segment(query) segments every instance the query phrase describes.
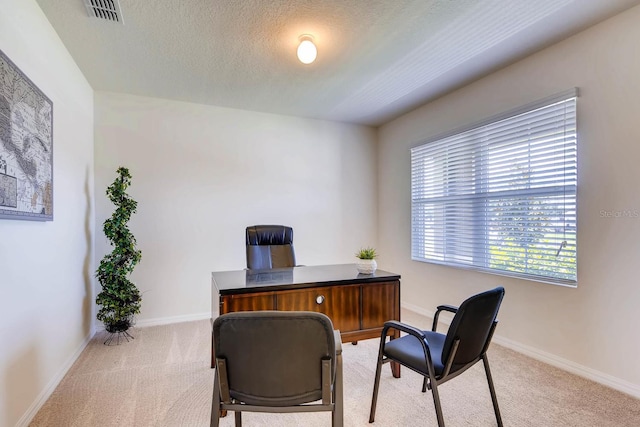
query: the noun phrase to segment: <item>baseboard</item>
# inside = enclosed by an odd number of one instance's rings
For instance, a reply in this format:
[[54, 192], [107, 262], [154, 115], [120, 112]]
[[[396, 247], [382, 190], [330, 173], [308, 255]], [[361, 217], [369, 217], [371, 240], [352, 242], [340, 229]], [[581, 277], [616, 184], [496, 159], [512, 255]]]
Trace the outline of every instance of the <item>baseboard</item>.
[[401, 302], [401, 307], [413, 312], [424, 316], [430, 319], [433, 319], [434, 313], [434, 311], [425, 310], [424, 308], [415, 305], [410, 303], [405, 302]]
[[211, 319], [211, 312], [203, 312], [205, 313], [200, 313], [184, 315], [166, 317], [149, 319], [140, 320], [136, 320], [135, 327], [144, 327], [164, 325], [168, 324], [202, 320]]
[[[543, 362], [563, 370], [598, 383], [640, 399], [640, 385], [635, 384], [610, 375], [576, 363], [567, 359], [562, 358], [550, 353], [517, 342], [500, 336], [497, 333], [493, 338], [493, 342], [539, 361]], [[402, 302], [401, 306], [406, 309], [429, 318], [433, 318], [434, 312], [426, 310], [413, 304]]]
[[16, 424], [15, 427], [27, 427], [51, 395], [75, 362], [84, 350], [90, 341], [95, 331], [91, 330], [89, 334], [83, 341], [75, 352], [71, 355], [45, 387]]
[[527, 356], [571, 373], [593, 381], [622, 392], [636, 398], [640, 399], [640, 386], [610, 375], [576, 363], [567, 359], [562, 358], [555, 355], [508, 339], [495, 334], [493, 341], [500, 345], [518, 352]]
[[[156, 326], [200, 320], [211, 319], [211, 312], [202, 313], [165, 317], [139, 320], [137, 318], [133, 327], [142, 328]], [[105, 328], [103, 323], [96, 320], [95, 328], [97, 332], [103, 332]]]

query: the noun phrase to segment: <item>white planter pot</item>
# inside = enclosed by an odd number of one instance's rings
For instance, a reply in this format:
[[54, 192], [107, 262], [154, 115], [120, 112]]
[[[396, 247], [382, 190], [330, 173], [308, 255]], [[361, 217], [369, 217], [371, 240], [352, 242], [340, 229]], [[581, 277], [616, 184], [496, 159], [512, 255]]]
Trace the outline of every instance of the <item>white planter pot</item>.
[[359, 273], [364, 274], [373, 274], [377, 268], [377, 262], [373, 259], [358, 259], [357, 264], [356, 262], [356, 267]]

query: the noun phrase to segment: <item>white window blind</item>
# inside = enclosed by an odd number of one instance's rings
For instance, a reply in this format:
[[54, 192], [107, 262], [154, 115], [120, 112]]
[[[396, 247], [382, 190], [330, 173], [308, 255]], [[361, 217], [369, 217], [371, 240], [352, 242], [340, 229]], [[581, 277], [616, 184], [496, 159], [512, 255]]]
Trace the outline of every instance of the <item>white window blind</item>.
[[436, 139], [411, 149], [412, 243], [412, 259], [572, 286], [577, 284], [576, 245], [577, 137], [576, 122], [576, 90], [574, 89], [473, 126], [445, 137]]

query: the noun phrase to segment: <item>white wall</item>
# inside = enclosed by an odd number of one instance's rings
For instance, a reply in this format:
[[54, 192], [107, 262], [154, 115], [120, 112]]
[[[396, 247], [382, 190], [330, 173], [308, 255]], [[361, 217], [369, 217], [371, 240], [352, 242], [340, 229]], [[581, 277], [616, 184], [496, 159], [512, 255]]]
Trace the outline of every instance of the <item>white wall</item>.
[[142, 252], [142, 259], [131, 278], [143, 293], [142, 311], [137, 319], [140, 324], [208, 317], [211, 309], [211, 272], [245, 268], [245, 227], [254, 224], [285, 224], [293, 227], [297, 262], [306, 265], [355, 262], [354, 252], [362, 246], [376, 244], [377, 166], [375, 129], [366, 127], [110, 93], [95, 93], [96, 205], [96, 260], [111, 250], [102, 232], [102, 223], [113, 212], [113, 206], [104, 195], [105, 188], [113, 181], [118, 166], [127, 166], [133, 176], [129, 194], [138, 201], [138, 213], [133, 216], [130, 226]]
[[54, 205], [54, 222], [38, 222], [0, 219], [0, 426], [26, 425], [60, 380], [92, 333], [93, 281], [93, 233], [94, 229], [93, 192], [93, 92], [34, 0], [2, 0], [0, 15], [0, 49], [53, 101]]
[[[95, 95], [95, 191], [94, 186], [94, 114], [93, 93], [34, 0], [3, 0], [0, 16], [0, 47], [54, 102], [54, 184], [55, 221], [46, 223], [0, 220], [0, 426], [26, 425], [92, 335], [94, 290], [93, 233], [97, 233], [95, 259], [111, 250], [100, 228], [113, 209], [103, 193], [120, 165], [129, 167], [134, 177], [130, 194], [139, 201], [139, 210], [130, 224], [144, 255], [132, 278], [144, 293], [140, 324], [208, 316], [210, 308], [210, 271], [244, 268], [244, 226], [257, 223], [281, 223], [293, 225], [299, 263], [310, 264], [353, 262], [353, 252], [364, 245], [376, 245], [381, 253], [380, 267], [403, 274], [403, 304], [429, 313], [437, 303], [457, 303], [470, 294], [500, 283], [507, 288], [497, 340], [598, 378], [640, 396], [640, 371], [635, 360], [640, 348], [636, 330], [640, 288], [637, 284], [636, 256], [640, 245], [640, 218], [602, 218], [600, 211], [640, 210], [638, 156], [640, 131], [635, 125], [640, 112], [640, 57], [638, 49], [640, 14], [638, 7], [415, 111], [379, 129], [380, 149], [376, 152], [376, 130], [364, 127], [107, 93]], [[581, 89], [578, 109], [579, 131], [579, 287], [572, 289], [430, 265], [410, 261], [409, 147], [422, 139], [575, 86]]]
[[[628, 11], [399, 118], [380, 129], [379, 174], [379, 244], [381, 252], [389, 255], [389, 268], [402, 273], [402, 298], [405, 305], [431, 314], [439, 303], [457, 304], [471, 294], [498, 285], [505, 285], [506, 295], [499, 317], [498, 341], [598, 380], [640, 397], [640, 341], [638, 337], [640, 297], [639, 273], [640, 237], [640, 218], [603, 218], [600, 211], [640, 211], [640, 166], [640, 43], [640, 6]], [[578, 100], [579, 170], [578, 209], [578, 288], [574, 289], [410, 261], [410, 148], [422, 139], [465, 125], [572, 87], [579, 87], [581, 95]]]

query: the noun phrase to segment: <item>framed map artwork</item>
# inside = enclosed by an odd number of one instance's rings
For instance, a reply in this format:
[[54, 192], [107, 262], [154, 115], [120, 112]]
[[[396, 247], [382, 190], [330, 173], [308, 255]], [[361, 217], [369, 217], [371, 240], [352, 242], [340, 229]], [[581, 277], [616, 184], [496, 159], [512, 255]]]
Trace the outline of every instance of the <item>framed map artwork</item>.
[[53, 105], [50, 99], [39, 90], [27, 76], [23, 74], [11, 60], [0, 49], [0, 218], [11, 219], [53, 221]]

